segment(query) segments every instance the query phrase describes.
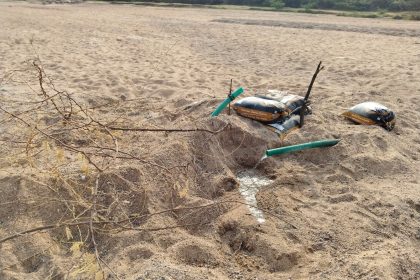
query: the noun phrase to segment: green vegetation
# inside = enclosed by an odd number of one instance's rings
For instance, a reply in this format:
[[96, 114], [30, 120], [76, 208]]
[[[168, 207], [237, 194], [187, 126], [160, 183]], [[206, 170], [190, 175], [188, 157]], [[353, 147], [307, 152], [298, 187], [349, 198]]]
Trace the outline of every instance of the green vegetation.
[[420, 0], [150, 0], [145, 2], [181, 3], [188, 4], [219, 5], [221, 4], [230, 5], [244, 5], [251, 6], [272, 7], [276, 9], [282, 9], [283, 7], [294, 8], [316, 9], [350, 11], [373, 11], [377, 12], [384, 11], [420, 11]]
[[283, 1], [284, 0], [271, 0], [270, 2], [270, 6], [273, 7], [273, 8], [278, 10], [284, 8], [285, 4]]
[[420, 20], [420, 0], [107, 0], [114, 3], [134, 3], [138, 5], [167, 5], [175, 7], [191, 7], [191, 5], [200, 7], [217, 8], [233, 8], [232, 4], [239, 9], [264, 10], [272, 11], [277, 10], [288, 12], [320, 14], [331, 14], [339, 16], [370, 18], [386, 18], [412, 20]]

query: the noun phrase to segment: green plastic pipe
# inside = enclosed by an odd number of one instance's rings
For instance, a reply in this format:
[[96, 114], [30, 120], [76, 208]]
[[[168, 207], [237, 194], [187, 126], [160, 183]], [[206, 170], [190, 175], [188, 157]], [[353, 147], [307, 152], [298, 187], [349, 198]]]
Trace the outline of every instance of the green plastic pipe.
[[328, 147], [336, 145], [340, 140], [341, 139], [325, 139], [327, 140], [323, 140], [311, 142], [289, 146], [266, 150], [266, 154], [265, 152], [266, 157], [288, 153], [302, 150], [315, 148]]
[[243, 88], [241, 87], [235, 90], [235, 91], [231, 93], [229, 97], [224, 100], [216, 109], [211, 115], [213, 117], [218, 116], [223, 109], [232, 101], [237, 97], [244, 92]]

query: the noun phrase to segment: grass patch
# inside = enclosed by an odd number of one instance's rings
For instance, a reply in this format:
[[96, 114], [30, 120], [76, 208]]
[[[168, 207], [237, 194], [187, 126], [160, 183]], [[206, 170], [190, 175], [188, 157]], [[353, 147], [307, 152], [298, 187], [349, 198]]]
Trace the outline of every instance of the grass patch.
[[342, 13], [338, 13], [335, 15], [339, 16], [348, 17], [367, 18], [381, 18], [390, 17], [386, 14], [372, 13], [363, 13], [353, 12], [349, 13], [343, 12]]
[[388, 12], [383, 10], [375, 12], [347, 11], [329, 10], [325, 10], [305, 8], [290, 8], [286, 7], [281, 9], [276, 9], [272, 7], [235, 5], [217, 5], [195, 4], [176, 3], [154, 2], [133, 1], [127, 0], [129, 1], [108, 0], [107, 2], [114, 4], [127, 4], [147, 6], [165, 7], [188, 8], [197, 8], [220, 9], [247, 10], [263, 11], [296, 13], [319, 14], [335, 15], [337, 16], [361, 18], [386, 18], [398, 20], [411, 20], [420, 21], [420, 12], [411, 11], [399, 12]]

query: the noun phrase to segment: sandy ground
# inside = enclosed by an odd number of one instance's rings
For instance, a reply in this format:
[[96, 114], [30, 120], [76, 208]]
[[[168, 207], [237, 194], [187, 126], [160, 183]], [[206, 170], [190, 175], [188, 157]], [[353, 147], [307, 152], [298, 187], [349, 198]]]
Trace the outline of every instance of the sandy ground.
[[[118, 102], [118, 106], [91, 110], [104, 117], [117, 119], [120, 125], [151, 127], [205, 127], [215, 130], [230, 122], [230, 128], [216, 135], [201, 133], [171, 134], [122, 132], [118, 135], [121, 147], [177, 172], [176, 176], [166, 180], [166, 175], [137, 162], [117, 161], [103, 178], [103, 182], [115, 182], [107, 191], [116, 191], [121, 201], [130, 204], [125, 213], [154, 212], [187, 205], [196, 206], [233, 198], [242, 202], [235, 175], [254, 166], [266, 148], [340, 136], [342, 142], [333, 148], [300, 152], [266, 160], [258, 168], [258, 174], [272, 180], [271, 184], [261, 188], [257, 195], [258, 207], [267, 210], [265, 223], [259, 224], [245, 205], [207, 208], [155, 216], [138, 223], [154, 227], [181, 226], [177, 228], [153, 232], [128, 230], [100, 235], [97, 241], [100, 255], [110, 268], [104, 267], [106, 279], [150, 279], [420, 279], [420, 187], [419, 183], [420, 123], [420, 26], [418, 22], [347, 18], [335, 16], [192, 8], [167, 8], [103, 4], [45, 5], [0, 1], [0, 77], [13, 70], [21, 69], [24, 61], [39, 56], [45, 70], [58, 88], [65, 89], [87, 106], [93, 107], [110, 102]], [[77, 249], [76, 232], [71, 238], [56, 230], [38, 232], [0, 244], [0, 279], [94, 279], [92, 266], [88, 269], [92, 248]], [[5, 113], [1, 111], [2, 155], [0, 166], [0, 238], [24, 230], [56, 222], [61, 218], [59, 202], [39, 203], [50, 192], [41, 188], [28, 164], [19, 159], [19, 153], [9, 148], [11, 132], [18, 138], [28, 128], [16, 128]], [[303, 95], [316, 65], [321, 59], [325, 67], [316, 82], [311, 99], [313, 112], [302, 129], [288, 136], [283, 142], [263, 125], [232, 115], [209, 120], [212, 109], [226, 95], [231, 77], [235, 87], [244, 86], [247, 96], [270, 89], [284, 90]], [[390, 133], [379, 127], [356, 126], [339, 116], [345, 109], [367, 100], [381, 102], [397, 114], [396, 128]], [[29, 90], [16, 72], [13, 80], [0, 82], [1, 107], [19, 111], [9, 100], [26, 100]], [[187, 221], [201, 226], [182, 226]]]

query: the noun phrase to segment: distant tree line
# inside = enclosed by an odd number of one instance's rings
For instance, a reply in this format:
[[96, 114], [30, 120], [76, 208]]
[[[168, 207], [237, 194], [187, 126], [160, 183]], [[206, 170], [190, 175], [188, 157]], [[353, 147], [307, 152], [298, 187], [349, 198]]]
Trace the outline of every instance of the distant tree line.
[[280, 9], [284, 7], [314, 9], [330, 9], [352, 11], [376, 11], [380, 10], [395, 11], [420, 11], [420, 0], [141, 0], [147, 2], [183, 3], [190, 4], [203, 4], [212, 5], [221, 4], [236, 5], [259, 6], [273, 7], [277, 9]]

